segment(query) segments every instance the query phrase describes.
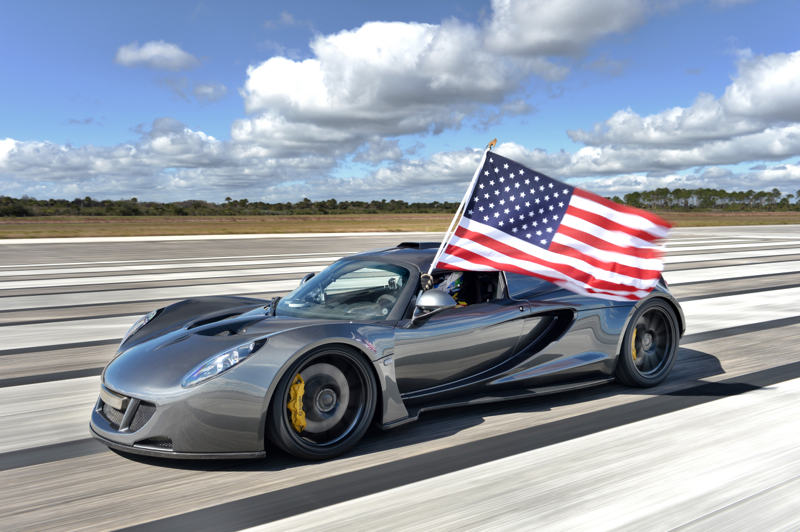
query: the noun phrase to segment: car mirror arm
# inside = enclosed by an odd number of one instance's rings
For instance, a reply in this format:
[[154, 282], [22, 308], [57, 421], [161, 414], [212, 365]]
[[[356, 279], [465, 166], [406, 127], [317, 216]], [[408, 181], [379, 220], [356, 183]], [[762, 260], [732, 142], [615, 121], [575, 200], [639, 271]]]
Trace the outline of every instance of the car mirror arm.
[[426, 320], [430, 317], [450, 308], [454, 308], [455, 307], [440, 308], [429, 311], [426, 312], [418, 307], [416, 307], [413, 314], [411, 319], [403, 327], [404, 329], [408, 329], [416, 323]]

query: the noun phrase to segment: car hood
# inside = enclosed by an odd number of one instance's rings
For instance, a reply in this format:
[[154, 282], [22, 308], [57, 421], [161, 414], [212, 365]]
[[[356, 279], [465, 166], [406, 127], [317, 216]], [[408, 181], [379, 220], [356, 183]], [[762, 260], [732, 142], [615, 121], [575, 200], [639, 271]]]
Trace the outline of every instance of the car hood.
[[[148, 397], [173, 395], [182, 391], [181, 384], [188, 374], [211, 358], [238, 346], [266, 337], [268, 342], [259, 351], [269, 350], [269, 338], [285, 331], [328, 324], [333, 321], [268, 316], [264, 308], [265, 301], [242, 298], [201, 298], [206, 301], [190, 300], [165, 308], [149, 323], [127, 341], [103, 372], [103, 382], [110, 388], [126, 395]], [[201, 313], [185, 312], [189, 307]]]

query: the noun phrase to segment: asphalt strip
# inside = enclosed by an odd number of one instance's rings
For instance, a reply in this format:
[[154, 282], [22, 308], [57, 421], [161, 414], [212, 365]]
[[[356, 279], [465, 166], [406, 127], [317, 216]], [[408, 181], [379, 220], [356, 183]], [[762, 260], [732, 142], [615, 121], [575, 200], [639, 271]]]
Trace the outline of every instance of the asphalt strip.
[[67, 343], [38, 347], [30, 347], [4, 350], [0, 351], [0, 356], [25, 354], [46, 352], [51, 351], [56, 351], [65, 349], [94, 347], [112, 345], [119, 345], [122, 337], [114, 339], [92, 341], [73, 343]]
[[691, 407], [765, 387], [800, 377], [800, 361], [714, 383], [709, 383], [627, 404], [489, 438], [296, 486], [121, 529], [127, 531], [194, 531], [200, 529], [211, 529], [217, 531], [236, 531], [275, 521], [490, 462]]
[[0, 379], [0, 388], [4, 388], [18, 386], [65, 380], [97, 376], [102, 375], [103, 367], [91, 368], [52, 373], [41, 374], [4, 379]]

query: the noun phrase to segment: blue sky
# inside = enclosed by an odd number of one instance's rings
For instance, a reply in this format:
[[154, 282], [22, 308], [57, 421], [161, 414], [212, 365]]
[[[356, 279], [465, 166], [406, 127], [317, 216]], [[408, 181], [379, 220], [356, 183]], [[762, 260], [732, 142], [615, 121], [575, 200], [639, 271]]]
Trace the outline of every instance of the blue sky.
[[800, 33], [796, 30], [800, 1], [769, 1], [519, 0], [407, 2], [262, 2], [18, 3], [6, 5], [0, 23], [0, 102], [0, 193], [11, 196], [124, 198], [220, 201], [227, 196], [291, 202], [301, 198], [449, 200], [459, 198], [487, 142], [497, 136], [501, 153], [541, 171], [610, 196], [659, 186], [798, 191], [800, 184]]

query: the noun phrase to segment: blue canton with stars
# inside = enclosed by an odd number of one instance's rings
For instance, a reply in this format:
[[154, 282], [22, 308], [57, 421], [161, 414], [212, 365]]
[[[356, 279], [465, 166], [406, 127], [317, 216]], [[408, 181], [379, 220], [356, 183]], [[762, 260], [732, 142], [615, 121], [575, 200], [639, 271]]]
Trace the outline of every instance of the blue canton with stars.
[[481, 171], [465, 213], [464, 217], [494, 228], [511, 236], [547, 249], [556, 233], [569, 204], [574, 188], [561, 182], [529, 169], [515, 162], [490, 152]]

